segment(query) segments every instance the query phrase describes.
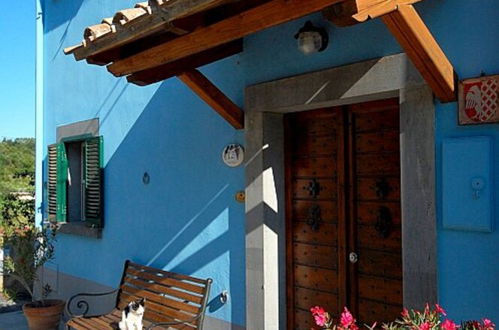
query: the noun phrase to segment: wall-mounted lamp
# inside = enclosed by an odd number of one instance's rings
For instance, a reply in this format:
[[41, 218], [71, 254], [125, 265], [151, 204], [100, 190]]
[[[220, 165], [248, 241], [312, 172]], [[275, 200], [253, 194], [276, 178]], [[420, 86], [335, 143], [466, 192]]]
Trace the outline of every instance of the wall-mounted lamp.
[[295, 37], [298, 41], [298, 48], [303, 54], [307, 55], [322, 51], [326, 49], [328, 44], [329, 38], [327, 33], [325, 29], [318, 27], [314, 26], [311, 21], [307, 21], [303, 27], [299, 30]]

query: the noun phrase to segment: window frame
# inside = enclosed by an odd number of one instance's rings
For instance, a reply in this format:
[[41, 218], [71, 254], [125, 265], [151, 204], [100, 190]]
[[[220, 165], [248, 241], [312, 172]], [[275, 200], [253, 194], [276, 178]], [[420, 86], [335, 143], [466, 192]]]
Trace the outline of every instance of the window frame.
[[[58, 211], [56, 215], [50, 212], [49, 198], [55, 199], [50, 195], [54, 191], [46, 190], [47, 211], [46, 216], [46, 221], [55, 222], [59, 225], [60, 231], [75, 234], [99, 238], [104, 224], [103, 200], [103, 174], [104, 170], [103, 161], [103, 136], [88, 133], [70, 136], [61, 137], [58, 142], [47, 147], [49, 153], [47, 157], [48, 167], [50, 166], [50, 147], [56, 146], [56, 158], [57, 170], [61, 167], [69, 172], [70, 164], [67, 154], [67, 143], [81, 142], [80, 152], [81, 172], [80, 188], [81, 190], [81, 219], [78, 221], [70, 221], [68, 218], [68, 193], [69, 189], [68, 184], [68, 174], [65, 175], [65, 187], [61, 184], [59, 172], [56, 172], [56, 195], [57, 207], [65, 208]], [[96, 151], [94, 148], [93, 152], [98, 152], [98, 159], [92, 158], [98, 163], [93, 165], [94, 172], [97, 165], [98, 175], [98, 209], [96, 218], [87, 218], [87, 189], [89, 189], [87, 184], [88, 166], [88, 159], [87, 149], [90, 144], [98, 144]], [[50, 185], [50, 173], [47, 174], [47, 184]], [[63, 202], [58, 193], [65, 193]], [[59, 150], [64, 150], [63, 155], [60, 154]], [[59, 147], [63, 144], [64, 148]]]

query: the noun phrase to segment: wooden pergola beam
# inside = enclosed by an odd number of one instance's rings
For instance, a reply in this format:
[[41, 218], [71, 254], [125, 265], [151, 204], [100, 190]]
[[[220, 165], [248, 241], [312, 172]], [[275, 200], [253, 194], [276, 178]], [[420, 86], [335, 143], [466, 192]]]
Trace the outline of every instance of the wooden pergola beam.
[[323, 10], [323, 16], [338, 26], [348, 26], [364, 22], [369, 19], [373, 19], [397, 10], [399, 5], [408, 5], [416, 3], [422, 0], [346, 0], [331, 6]]
[[148, 0], [154, 13], [150, 15], [145, 15], [129, 23], [134, 28], [129, 28], [127, 24], [124, 27], [116, 26], [116, 30], [106, 35], [91, 42], [85, 41], [82, 45], [78, 45], [67, 48], [63, 51], [67, 54], [73, 53], [77, 60], [81, 60], [113, 48], [115, 48], [146, 36], [159, 29], [165, 29], [173, 31], [178, 31], [171, 23], [174, 21], [205, 10], [216, 7], [235, 0], [180, 0], [172, 1]]
[[239, 53], [243, 51], [243, 43], [242, 38], [227, 44], [222, 45], [206, 51], [172, 62], [150, 69], [137, 72], [127, 77], [128, 82], [141, 86], [145, 86], [151, 84], [179, 75], [184, 72], [222, 59]]
[[267, 28], [275, 26], [321, 10], [343, 0], [272, 0], [266, 3], [214, 24], [197, 30], [184, 36], [179, 37], [171, 41], [144, 51], [125, 59], [119, 60], [108, 66], [108, 70], [116, 76], [121, 76], [148, 69], [186, 57], [249, 35]]
[[196, 69], [192, 69], [177, 76], [184, 83], [217, 112], [236, 129], [244, 129], [244, 112], [235, 104], [200, 72]]
[[389, 13], [381, 17], [383, 21], [391, 32], [395, 37], [433, 91], [437, 98], [442, 102], [451, 102], [456, 100], [456, 75], [452, 65], [413, 6], [411, 5], [399, 5], [397, 10]]

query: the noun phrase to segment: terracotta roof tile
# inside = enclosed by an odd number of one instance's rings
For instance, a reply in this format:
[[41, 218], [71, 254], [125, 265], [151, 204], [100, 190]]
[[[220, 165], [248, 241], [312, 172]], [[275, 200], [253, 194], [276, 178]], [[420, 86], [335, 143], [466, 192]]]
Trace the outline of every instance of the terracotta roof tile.
[[119, 25], [123, 25], [127, 24], [132, 21], [139, 18], [144, 15], [149, 14], [151, 13], [146, 10], [147, 9], [141, 8], [137, 8], [125, 9], [117, 12], [113, 18], [113, 24]]
[[102, 24], [98, 24], [87, 27], [84, 31], [84, 39], [88, 41], [89, 42], [91, 42], [100, 37], [109, 33], [113, 32], [113, 30], [112, 26], [106, 23], [100, 23]]
[[[183, 34], [188, 32], [176, 28], [171, 24], [173, 20], [193, 14], [197, 12], [218, 6], [224, 3], [238, 0], [149, 0], [136, 3], [134, 8], [123, 9], [115, 13], [113, 17], [104, 18], [101, 23], [89, 26], [84, 29], [83, 40], [81, 43], [64, 49], [64, 54], [70, 54], [74, 53], [77, 59], [82, 59], [95, 53], [101, 49], [105, 50], [133, 39], [133, 34], [143, 36], [162, 25], [178, 34]], [[112, 38], [106, 38], [111, 35], [115, 36]], [[86, 48], [93, 48], [88, 52]], [[98, 39], [99, 43], [95, 43]]]

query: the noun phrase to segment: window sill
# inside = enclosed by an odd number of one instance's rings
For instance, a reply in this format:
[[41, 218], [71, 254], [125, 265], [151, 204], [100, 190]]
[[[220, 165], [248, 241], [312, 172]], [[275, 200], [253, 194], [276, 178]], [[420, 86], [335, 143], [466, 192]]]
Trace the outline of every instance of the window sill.
[[62, 233], [87, 237], [99, 239], [102, 237], [102, 228], [92, 228], [87, 226], [85, 222], [73, 222], [71, 223], [64, 223], [59, 226], [58, 232]]

